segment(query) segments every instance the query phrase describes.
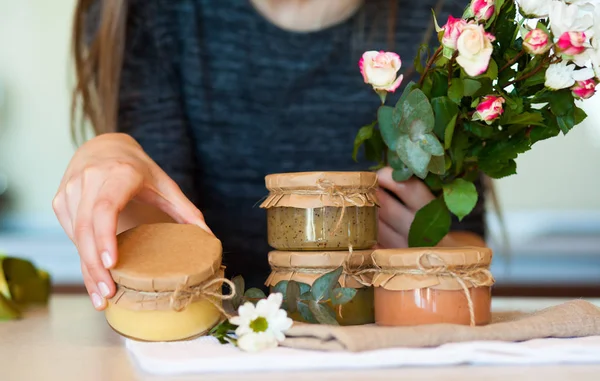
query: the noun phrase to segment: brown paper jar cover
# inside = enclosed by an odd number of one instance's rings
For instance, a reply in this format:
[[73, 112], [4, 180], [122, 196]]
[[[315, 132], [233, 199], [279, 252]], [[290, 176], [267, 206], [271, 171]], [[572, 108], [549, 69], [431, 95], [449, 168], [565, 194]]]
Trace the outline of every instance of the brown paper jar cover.
[[[197, 226], [171, 223], [142, 225], [122, 233], [117, 237], [118, 251], [118, 262], [110, 272], [113, 279], [117, 285], [117, 292], [110, 302], [133, 310], [166, 310], [171, 308], [169, 300], [164, 296], [178, 289], [196, 286], [216, 277], [222, 276], [222, 246], [220, 240]], [[220, 283], [213, 288], [220, 289]]]
[[[351, 253], [348, 251], [299, 252], [285, 251], [273, 251], [269, 253], [268, 258], [272, 271], [264, 285], [272, 287], [281, 281], [286, 281], [293, 280], [311, 285], [314, 281], [325, 273], [333, 271], [346, 263], [346, 267], [349, 271], [353, 272], [364, 269], [370, 268], [372, 264], [371, 259], [372, 250], [358, 250]], [[344, 272], [340, 278], [339, 282], [342, 287], [359, 288], [365, 287], [365, 284], [370, 284], [371, 280], [370, 274], [362, 274], [359, 278], [363, 284]]]
[[377, 206], [378, 202], [376, 197], [377, 179], [376, 173], [370, 172], [301, 172], [297, 173], [272, 174], [265, 177], [266, 188], [271, 192], [260, 206], [261, 208], [284, 207], [309, 208], [317, 208], [327, 206], [341, 207], [340, 197], [331, 194], [332, 186], [337, 191], [342, 192], [351, 202], [346, 202], [347, 206]]
[[[442, 290], [462, 290], [460, 283], [454, 277], [442, 276], [431, 274], [402, 274], [386, 273], [386, 270], [397, 271], [418, 269], [418, 262], [421, 258], [421, 264], [426, 268], [437, 267], [445, 265], [451, 270], [459, 268], [489, 268], [492, 258], [492, 250], [485, 247], [468, 247], [391, 249], [375, 250], [372, 254], [374, 266], [383, 272], [375, 272], [373, 276], [373, 286], [395, 291], [420, 289], [427, 288]], [[494, 280], [483, 274], [475, 274], [475, 278], [491, 286]], [[473, 287], [470, 283], [466, 282], [467, 287]], [[443, 264], [439, 259], [443, 260]]]
[[384, 250], [378, 250], [373, 253], [373, 260], [376, 271], [373, 280], [374, 291], [375, 317], [376, 324], [384, 326], [405, 326], [442, 323], [470, 325], [485, 325], [491, 320], [491, 297], [490, 288], [494, 281], [488, 269], [492, 258], [491, 249], [480, 247], [454, 247], [452, 248], [419, 248]]

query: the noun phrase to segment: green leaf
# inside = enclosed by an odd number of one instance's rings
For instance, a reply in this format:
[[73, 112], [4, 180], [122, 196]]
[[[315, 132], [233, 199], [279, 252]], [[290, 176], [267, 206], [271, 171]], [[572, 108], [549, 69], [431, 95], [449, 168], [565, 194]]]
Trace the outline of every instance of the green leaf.
[[390, 150], [389, 149], [387, 153], [388, 165], [394, 169], [402, 170], [406, 168], [407, 168], [405, 164], [404, 163], [394, 151]]
[[410, 134], [413, 141], [419, 139], [422, 135], [433, 131], [435, 124], [435, 116], [431, 105], [425, 94], [420, 89], [414, 89], [407, 97], [405, 102], [401, 105], [402, 113], [402, 117], [400, 121], [400, 132], [406, 134]]
[[453, 143], [450, 149], [450, 155], [452, 160], [455, 164], [455, 173], [457, 174], [462, 171], [463, 163], [467, 150], [469, 146], [469, 142], [467, 134], [460, 130], [456, 130], [453, 139]]
[[546, 70], [542, 70], [528, 78], [523, 81], [521, 86], [524, 87], [530, 87], [542, 84], [544, 84], [546, 80], [545, 76]]
[[424, 181], [428, 188], [435, 192], [442, 190], [443, 185], [442, 181], [439, 176], [435, 175], [434, 173], [430, 173], [425, 179]]
[[446, 171], [446, 164], [445, 157], [443, 156], [432, 156], [428, 168], [429, 171], [435, 174], [440, 175], [444, 175]]
[[444, 191], [444, 200], [449, 210], [461, 220], [470, 213], [476, 205], [478, 197], [478, 194], [475, 185], [471, 182], [466, 181], [460, 178], [458, 178], [451, 183], [444, 185], [443, 189]]
[[288, 281], [286, 280], [285, 280], [277, 283], [272, 289], [271, 293], [281, 293], [285, 299], [287, 292]]
[[21, 312], [19, 308], [15, 302], [7, 298], [0, 292], [0, 321], [12, 320], [22, 318]]
[[319, 324], [319, 323], [313, 314], [310, 310], [308, 305], [304, 303], [300, 302], [299, 302], [297, 306], [298, 311], [301, 315], [303, 320], [308, 323], [315, 324]]
[[431, 94], [431, 98], [441, 97], [442, 96], [446, 96], [448, 92], [448, 78], [446, 74], [442, 71], [436, 70], [431, 73], [430, 75], [433, 81], [432, 85]]
[[231, 279], [235, 287], [235, 294], [233, 298], [232, 299], [232, 306], [236, 311], [241, 304], [243, 294], [245, 290], [245, 283], [243, 277], [238, 275]]
[[412, 171], [406, 167], [403, 169], [399, 169], [401, 170], [394, 169], [392, 172], [392, 179], [397, 182], [402, 182], [407, 180], [411, 178], [413, 175]]
[[423, 150], [418, 143], [413, 142], [407, 135], [402, 135], [399, 140], [398, 149], [396, 152], [407, 167], [416, 175], [423, 180], [427, 175], [428, 171], [427, 169], [432, 155]]
[[422, 150], [434, 156], [444, 156], [444, 148], [435, 135], [431, 134], [425, 134], [422, 139], [418, 141], [418, 143]]
[[411, 92], [418, 87], [416, 83], [411, 81], [411, 82], [407, 84], [401, 96], [397, 102], [393, 110], [392, 117], [392, 123], [396, 126], [398, 126], [403, 116], [403, 112], [402, 107]]
[[421, 44], [418, 49], [417, 52], [416, 56], [414, 60], [414, 66], [416, 70], [419, 74], [423, 74], [424, 70], [423, 61], [423, 55], [428, 52], [428, 45], [426, 44]]
[[409, 247], [431, 247], [436, 245], [447, 235], [450, 230], [451, 222], [451, 216], [442, 198], [437, 198], [419, 210], [416, 214], [409, 231], [409, 235], [408, 239]]
[[516, 174], [516, 162], [512, 159], [506, 162], [501, 163], [489, 168], [484, 166], [480, 166], [481, 169], [485, 174], [494, 179], [499, 179], [510, 176]]
[[492, 80], [492, 81], [497, 79], [498, 77], [498, 71], [499, 69], [497, 64], [495, 60], [491, 59], [489, 64], [488, 69], [482, 76], [482, 77], [486, 77]]
[[431, 103], [432, 109], [434, 113], [435, 119], [434, 130], [437, 136], [441, 139], [445, 139], [445, 132], [448, 126], [452, 122], [453, 118], [455, 121], [459, 111], [459, 110], [457, 105], [448, 97], [440, 97], [432, 99]]
[[450, 149], [455, 129], [455, 128], [458, 115], [457, 113], [448, 124], [446, 127], [445, 132], [444, 141], [445, 145], [444, 145], [446, 150]]
[[557, 116], [557, 121], [558, 125], [562, 132], [566, 135], [575, 125], [573, 116], [568, 115], [566, 116]]
[[575, 105], [574, 112], [574, 122], [575, 126], [576, 126], [583, 122], [587, 117], [588, 116], [586, 112], [582, 109], [576, 106]]
[[329, 299], [330, 293], [332, 289], [336, 286], [343, 271], [342, 267], [341, 267], [331, 272], [325, 274], [316, 279], [312, 285], [311, 292], [315, 301], [319, 301]]
[[511, 1], [509, 5], [504, 7], [502, 11], [499, 15], [495, 23], [496, 30], [495, 35], [497, 42], [500, 47], [499, 51], [497, 53], [503, 56], [504, 52], [510, 48], [514, 41], [514, 35], [518, 26], [515, 21], [516, 11], [515, 3]]
[[298, 285], [295, 281], [289, 281], [286, 292], [286, 301], [287, 309], [286, 309], [288, 313], [292, 313], [297, 310], [297, 306], [300, 296], [300, 289]]
[[479, 81], [474, 79], [473, 79], [466, 78], [462, 79], [463, 86], [464, 96], [471, 97], [475, 95], [482, 87], [482, 82]]
[[312, 313], [315, 318], [320, 324], [333, 325], [339, 325], [335, 317], [335, 312], [329, 306], [322, 304], [317, 303], [319, 302], [314, 301], [310, 301], [308, 304], [309, 309]]
[[314, 299], [310, 291], [304, 293], [302, 293], [299, 298], [300, 301], [309, 301], [314, 300]]
[[371, 138], [366, 141], [365, 148], [365, 153], [366, 159], [370, 161], [375, 162], [383, 166], [383, 157], [385, 150], [385, 144], [381, 135], [381, 132], [377, 129], [375, 129]]
[[488, 125], [473, 121], [464, 121], [464, 129], [477, 136], [484, 139], [490, 138], [494, 133], [494, 128]]
[[331, 299], [332, 305], [342, 305], [347, 303], [353, 299], [356, 294], [357, 290], [352, 288], [335, 288], [332, 292]]
[[373, 136], [373, 132], [378, 121], [375, 121], [369, 125], [360, 128], [355, 139], [354, 144], [354, 148], [352, 156], [354, 161], [358, 161], [357, 157], [360, 147]]
[[0, 276], [5, 278], [9, 289], [0, 289], [6, 297], [10, 299], [18, 305], [37, 304], [46, 304], [49, 298], [50, 292], [50, 281], [48, 273], [38, 270], [30, 261], [19, 258], [9, 257], [0, 258], [0, 265], [2, 268], [0, 271]]
[[[459, 78], [453, 78], [451, 84], [451, 85], [448, 91], [448, 97], [457, 105], [461, 103], [465, 91], [464, 88], [463, 80]], [[433, 105], [433, 100], [432, 103]], [[435, 107], [434, 110], [435, 112]]]
[[537, 112], [522, 112], [518, 114], [507, 113], [506, 117], [502, 117], [499, 122], [502, 125], [520, 124], [527, 125], [533, 125], [544, 126], [544, 118], [541, 113]]
[[261, 290], [257, 288], [249, 288], [244, 294], [245, 298], [256, 299], [262, 299], [266, 298], [266, 297], [265, 293]]
[[400, 135], [400, 130], [397, 125], [392, 122], [392, 114], [394, 110], [391, 106], [381, 106], [378, 110], [378, 118], [379, 128], [384, 141], [389, 148], [393, 150], [397, 149], [397, 142]]
[[570, 90], [566, 89], [561, 91], [551, 92], [547, 94], [551, 109], [554, 115], [559, 116], [566, 116], [573, 112], [574, 106], [575, 108], [574, 98]]
[[537, 126], [532, 129], [530, 133], [530, 137], [532, 144], [536, 142], [557, 136], [561, 132], [557, 122], [557, 117], [548, 110], [544, 110], [543, 113], [545, 124], [544, 126]]

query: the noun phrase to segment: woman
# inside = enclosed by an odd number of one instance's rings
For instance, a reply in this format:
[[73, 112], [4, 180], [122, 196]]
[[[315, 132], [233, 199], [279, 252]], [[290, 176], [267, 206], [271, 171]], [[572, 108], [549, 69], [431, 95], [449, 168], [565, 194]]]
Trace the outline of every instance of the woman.
[[[353, 139], [359, 127], [372, 121], [379, 99], [362, 80], [356, 63], [364, 50], [392, 49], [410, 63], [431, 24], [431, 8], [438, 8], [440, 19], [450, 12], [461, 15], [464, 4], [450, 6], [438, 0], [327, 0], [182, 0], [178, 1], [162, 0], [80, 0], [76, 12], [74, 37], [77, 84], [74, 95], [98, 136], [81, 145], [68, 167], [52, 206], [61, 224], [79, 250], [85, 284], [95, 307], [101, 311], [116, 290], [108, 271], [117, 261], [115, 233], [142, 223], [170, 220], [195, 224], [213, 233], [223, 241], [228, 275], [243, 274], [249, 285], [260, 286], [268, 274], [265, 212], [254, 206], [265, 194], [263, 177], [270, 173], [322, 170], [364, 170], [369, 163], [354, 163], [351, 158]], [[422, 182], [413, 179], [400, 184], [393, 182], [389, 168], [380, 171], [381, 201], [379, 242], [382, 247], [406, 247], [408, 230], [416, 211], [434, 198]], [[484, 232], [482, 201], [475, 213], [460, 224], [455, 221], [454, 230], [471, 232], [449, 234], [446, 244], [481, 243]]]

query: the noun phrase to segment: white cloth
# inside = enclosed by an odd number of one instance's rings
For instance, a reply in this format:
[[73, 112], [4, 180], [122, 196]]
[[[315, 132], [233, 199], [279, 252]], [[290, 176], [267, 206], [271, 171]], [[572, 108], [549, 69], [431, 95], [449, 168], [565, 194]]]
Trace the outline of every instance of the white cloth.
[[202, 337], [188, 342], [150, 343], [126, 340], [126, 345], [139, 367], [145, 372], [164, 375], [264, 371], [360, 369], [392, 367], [475, 364], [497, 365], [586, 364], [600, 363], [600, 336], [573, 339], [539, 339], [518, 343], [484, 341], [446, 344], [436, 348], [397, 348], [358, 353], [344, 352], [323, 352], [292, 349], [281, 347], [258, 353], [245, 353], [230, 345], [221, 345], [213, 337]]

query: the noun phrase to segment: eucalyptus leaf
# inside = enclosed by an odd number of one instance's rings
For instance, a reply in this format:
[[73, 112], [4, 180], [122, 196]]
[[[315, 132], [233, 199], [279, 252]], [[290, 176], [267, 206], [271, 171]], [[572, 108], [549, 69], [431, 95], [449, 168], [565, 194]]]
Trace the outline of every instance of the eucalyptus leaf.
[[401, 159], [410, 170], [421, 179], [424, 179], [427, 175], [428, 171], [427, 169], [432, 155], [424, 151], [419, 144], [414, 142], [406, 135], [402, 135], [399, 140], [399, 148], [396, 152]]
[[351, 301], [355, 297], [357, 290], [353, 288], [335, 288], [332, 292], [331, 297], [331, 301], [332, 305], [343, 305]]
[[420, 89], [414, 89], [407, 97], [405, 102], [402, 105], [402, 118], [400, 122], [400, 131], [405, 134], [410, 134], [412, 138], [417, 137], [417, 139], [423, 134], [428, 133], [433, 131], [435, 124], [435, 118], [433, 110], [428, 98]]
[[447, 235], [450, 230], [451, 222], [451, 217], [443, 198], [436, 198], [417, 212], [410, 228], [408, 240], [409, 247], [431, 247], [436, 245]]
[[395, 152], [391, 150], [388, 150], [387, 155], [388, 165], [394, 169], [403, 169], [407, 167]]
[[298, 285], [295, 281], [289, 281], [287, 287], [286, 293], [286, 297], [287, 313], [293, 313], [297, 310], [297, 306], [300, 296], [300, 289]]
[[400, 169], [394, 169], [392, 172], [392, 179], [397, 182], [401, 182], [405, 181], [409, 179], [413, 176], [413, 172], [407, 167], [405, 166], [404, 168]]
[[274, 293], [281, 293], [285, 299], [287, 291], [288, 281], [286, 280], [284, 280], [279, 282], [273, 287], [271, 292]]
[[402, 106], [405, 102], [409, 94], [417, 87], [417, 83], [410, 81], [406, 86], [401, 96], [397, 102], [394, 108], [393, 114], [392, 121], [394, 125], [398, 126], [403, 116], [402, 110]]
[[431, 134], [425, 134], [418, 142], [422, 150], [434, 156], [444, 156], [444, 148], [435, 135]]
[[245, 290], [245, 282], [243, 277], [239, 275], [232, 278], [232, 281], [235, 287], [235, 294], [233, 298], [232, 299], [232, 306], [236, 311], [240, 305], [241, 305], [242, 301], [243, 294]]
[[458, 217], [459, 221], [469, 214], [477, 204], [478, 194], [475, 185], [471, 182], [466, 181], [460, 178], [453, 180], [452, 183], [444, 185], [443, 189], [444, 193], [443, 194], [446, 205], [450, 211]]
[[244, 294], [244, 297], [248, 299], [262, 299], [266, 298], [266, 297], [265, 293], [261, 290], [257, 288], [251, 288], [247, 290], [246, 290]]
[[314, 300], [314, 299], [311, 292], [310, 291], [306, 291], [308, 292], [301, 293], [300, 298], [299, 296], [300, 301], [307, 301]]
[[309, 308], [309, 307], [306, 303], [299, 302], [297, 305], [297, 309], [301, 316], [304, 321], [308, 323], [315, 324], [319, 324], [319, 322], [315, 317]]
[[379, 128], [384, 141], [389, 148], [393, 150], [397, 150], [397, 143], [400, 136], [400, 130], [397, 125], [392, 122], [392, 116], [394, 109], [389, 106], [381, 106], [378, 110], [378, 118]]
[[315, 301], [311, 301], [307, 303], [309, 308], [315, 318], [320, 324], [333, 325], [339, 325], [335, 317], [335, 312], [327, 305], [321, 304]]
[[331, 272], [324, 274], [315, 280], [311, 288], [311, 292], [315, 301], [327, 300], [330, 296], [331, 291], [336, 285], [342, 273], [343, 269], [344, 268], [340, 267], [335, 270]]

